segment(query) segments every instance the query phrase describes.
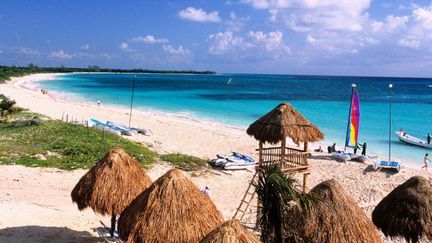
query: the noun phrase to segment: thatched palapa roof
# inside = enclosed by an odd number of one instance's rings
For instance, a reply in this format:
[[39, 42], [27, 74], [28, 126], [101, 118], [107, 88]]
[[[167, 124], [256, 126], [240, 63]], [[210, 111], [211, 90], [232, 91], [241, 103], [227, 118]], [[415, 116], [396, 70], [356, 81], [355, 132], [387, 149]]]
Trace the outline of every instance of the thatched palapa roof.
[[209, 197], [205, 195], [178, 169], [172, 169], [156, 181], [146, 190], [137, 197], [124, 211], [121, 215], [119, 222], [119, 228], [120, 237], [128, 242], [198, 242], [203, 238], [211, 231], [223, 223], [223, 217]]
[[304, 117], [288, 103], [281, 103], [271, 111], [257, 120], [248, 127], [247, 133], [256, 139], [264, 143], [268, 142], [273, 144], [281, 141], [287, 137], [290, 137], [295, 143], [304, 142], [315, 142], [323, 139], [324, 137], [323, 133], [314, 125]]
[[402, 184], [397, 187], [391, 192], [377, 205], [372, 214], [373, 223], [387, 236], [394, 237], [402, 236], [408, 241], [416, 242], [422, 237], [432, 241], [432, 185], [426, 178], [419, 176], [414, 176]]
[[290, 235], [295, 235], [296, 242], [316, 242], [322, 243], [345, 242], [382, 242], [379, 232], [369, 218], [365, 215], [363, 211], [346, 192], [338, 182], [332, 179], [319, 184], [310, 191], [315, 197], [312, 207], [308, 213], [302, 212], [297, 212], [299, 216], [295, 217], [285, 226], [285, 230], [293, 233]]
[[115, 148], [111, 150], [81, 178], [71, 193], [72, 201], [77, 203], [79, 209], [82, 210], [87, 207], [92, 208], [95, 212], [106, 215], [120, 214], [130, 203], [134, 199], [143, 191], [151, 185], [151, 180], [137, 160], [130, 156], [122, 148]]
[[242, 226], [238, 220], [229, 220], [224, 223], [220, 226], [208, 234], [200, 243], [257, 243], [261, 242], [259, 238], [251, 232]]

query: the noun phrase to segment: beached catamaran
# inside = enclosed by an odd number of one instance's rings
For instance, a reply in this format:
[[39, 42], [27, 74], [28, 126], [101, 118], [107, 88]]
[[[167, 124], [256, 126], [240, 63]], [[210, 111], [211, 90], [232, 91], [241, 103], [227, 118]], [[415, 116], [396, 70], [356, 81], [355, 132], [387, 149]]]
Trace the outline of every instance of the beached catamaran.
[[360, 123], [360, 106], [359, 95], [356, 86], [356, 84], [352, 84], [352, 90], [351, 99], [348, 118], [348, 122], [346, 134], [346, 139], [343, 153], [342, 151], [333, 153], [332, 156], [338, 160], [346, 161], [351, 159], [352, 160], [363, 162], [367, 161], [369, 158], [366, 156], [346, 152], [346, 148], [353, 148], [355, 151], [358, 146], [358, 135]]

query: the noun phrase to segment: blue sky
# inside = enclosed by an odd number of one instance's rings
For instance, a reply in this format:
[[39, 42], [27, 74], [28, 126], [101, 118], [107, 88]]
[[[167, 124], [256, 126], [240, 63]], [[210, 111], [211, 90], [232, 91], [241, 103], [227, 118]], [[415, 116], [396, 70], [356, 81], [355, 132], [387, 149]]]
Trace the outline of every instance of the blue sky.
[[404, 76], [421, 76], [432, 77], [432, 1], [414, 1], [330, 0], [230, 0], [164, 1], [42, 0], [38, 1], [2, 0], [0, 10], [0, 65], [26, 65], [31, 62], [41, 66], [64, 66], [85, 67], [89, 65], [98, 65], [102, 67], [129, 68], [215, 70], [221, 72], [353, 75]]

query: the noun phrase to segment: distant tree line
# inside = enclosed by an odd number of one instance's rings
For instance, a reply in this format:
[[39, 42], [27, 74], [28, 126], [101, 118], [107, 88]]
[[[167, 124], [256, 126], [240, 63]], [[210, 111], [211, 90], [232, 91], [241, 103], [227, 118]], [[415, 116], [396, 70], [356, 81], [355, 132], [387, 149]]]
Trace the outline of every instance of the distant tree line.
[[64, 67], [63, 65], [59, 67], [40, 67], [31, 63], [27, 66], [0, 66], [0, 83], [4, 82], [12, 77], [22, 76], [35, 73], [61, 73], [84, 72], [103, 72], [126, 73], [150, 73], [173, 74], [214, 74], [217, 72], [211, 71], [202, 71], [184, 70], [180, 71], [172, 70], [161, 70], [139, 69], [119, 69], [101, 68], [96, 65], [90, 65], [86, 68], [82, 68]]

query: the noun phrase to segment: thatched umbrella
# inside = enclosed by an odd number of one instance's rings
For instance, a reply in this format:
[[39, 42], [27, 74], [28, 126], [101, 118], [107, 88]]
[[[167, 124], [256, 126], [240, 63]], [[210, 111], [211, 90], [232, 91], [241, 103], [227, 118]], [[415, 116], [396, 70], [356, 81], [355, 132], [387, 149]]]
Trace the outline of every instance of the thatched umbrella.
[[130, 156], [121, 148], [113, 148], [95, 165], [83, 176], [71, 192], [72, 201], [77, 203], [79, 210], [83, 210], [87, 207], [91, 207], [94, 211], [103, 215], [111, 215], [111, 233], [112, 235], [115, 227], [115, 219], [116, 215], [121, 213], [130, 203], [134, 199], [147, 188], [152, 184], [151, 180], [137, 160]]
[[220, 226], [208, 234], [200, 243], [222, 243], [226, 242], [233, 243], [257, 243], [261, 242], [259, 238], [251, 232], [242, 226], [238, 220], [229, 220], [224, 223]]
[[378, 231], [370, 219], [366, 216], [362, 210], [347, 193], [338, 182], [332, 179], [321, 183], [314, 187], [310, 192], [315, 198], [311, 209], [306, 213], [296, 212], [297, 216], [292, 218], [285, 226], [285, 231], [290, 235], [295, 238], [296, 242], [318, 242], [322, 243], [343, 242], [383, 242]]
[[391, 192], [377, 205], [372, 214], [372, 219], [374, 223], [386, 236], [395, 237], [402, 236], [408, 241], [417, 242], [422, 237], [432, 241], [432, 185], [426, 178], [419, 176], [414, 176], [402, 184], [397, 187]]
[[121, 215], [119, 222], [119, 229], [120, 237], [128, 242], [198, 242], [203, 238], [211, 231], [223, 223], [223, 218], [221, 214], [208, 196], [204, 195], [180, 170], [172, 169], [156, 181], [147, 189], [136, 198], [124, 211]]
[[263, 143], [269, 143], [274, 144], [285, 140], [286, 137], [290, 137], [295, 143], [304, 142], [314, 142], [322, 140], [324, 137], [323, 133], [314, 125], [303, 116], [288, 103], [281, 103], [271, 111], [257, 120], [248, 127], [247, 133]]

